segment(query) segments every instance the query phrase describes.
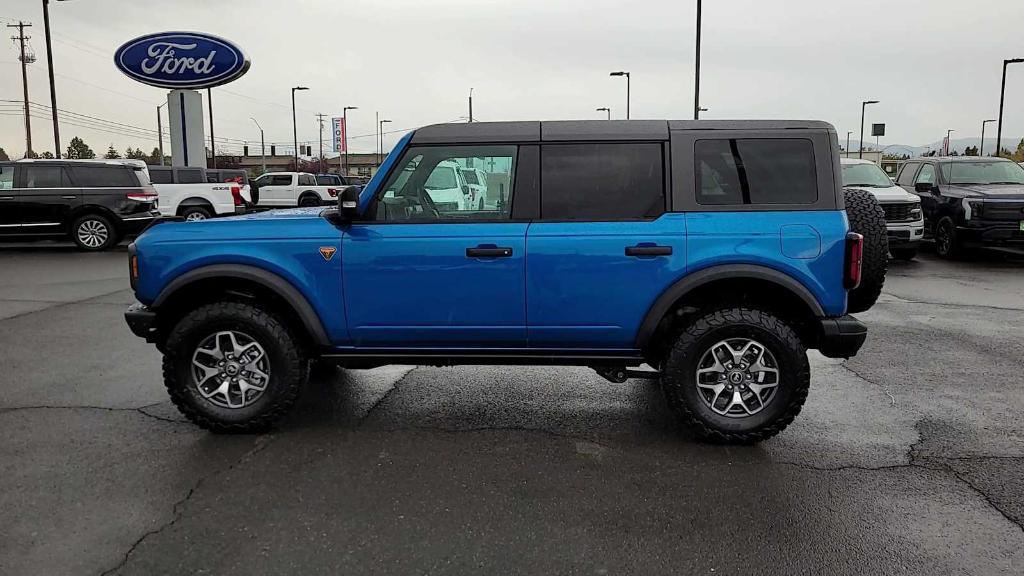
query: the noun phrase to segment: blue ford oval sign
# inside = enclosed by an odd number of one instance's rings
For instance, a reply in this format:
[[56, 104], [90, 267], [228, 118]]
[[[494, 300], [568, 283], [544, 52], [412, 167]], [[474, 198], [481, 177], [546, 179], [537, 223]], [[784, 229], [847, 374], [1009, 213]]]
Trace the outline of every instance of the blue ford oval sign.
[[140, 82], [154, 86], [172, 89], [195, 89], [211, 87], [227, 83], [243, 75], [251, 65], [241, 49], [226, 40], [207, 34], [191, 32], [164, 32], [139, 37], [124, 44], [115, 53], [115, 64], [123, 73]]

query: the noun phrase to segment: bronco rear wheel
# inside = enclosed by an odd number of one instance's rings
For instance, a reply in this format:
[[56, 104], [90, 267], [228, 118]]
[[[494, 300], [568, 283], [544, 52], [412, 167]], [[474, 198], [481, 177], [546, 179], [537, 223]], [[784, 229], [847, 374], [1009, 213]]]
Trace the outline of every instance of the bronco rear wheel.
[[262, 432], [287, 413], [295, 401], [308, 375], [308, 361], [285, 324], [273, 314], [256, 306], [239, 302], [217, 302], [199, 308], [188, 314], [171, 330], [166, 343], [163, 364], [164, 380], [172, 401], [185, 416], [201, 427], [216, 432]]
[[809, 386], [809, 368], [805, 348], [791, 327], [767, 311], [747, 308], [734, 308], [712, 312], [691, 323], [676, 339], [663, 362], [661, 383], [670, 406], [681, 421], [702, 439], [723, 443], [748, 444], [764, 440], [780, 432], [793, 421], [806, 399]]

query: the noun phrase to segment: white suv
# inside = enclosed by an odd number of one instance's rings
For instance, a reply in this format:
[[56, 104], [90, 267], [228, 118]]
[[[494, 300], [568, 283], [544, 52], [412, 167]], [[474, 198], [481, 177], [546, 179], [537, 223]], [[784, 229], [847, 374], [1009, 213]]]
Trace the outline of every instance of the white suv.
[[919, 197], [909, 193], [892, 181], [876, 163], [866, 160], [841, 158], [843, 188], [861, 189], [871, 193], [875, 196], [885, 212], [890, 252], [895, 259], [910, 260], [916, 256], [924, 229], [924, 221]]

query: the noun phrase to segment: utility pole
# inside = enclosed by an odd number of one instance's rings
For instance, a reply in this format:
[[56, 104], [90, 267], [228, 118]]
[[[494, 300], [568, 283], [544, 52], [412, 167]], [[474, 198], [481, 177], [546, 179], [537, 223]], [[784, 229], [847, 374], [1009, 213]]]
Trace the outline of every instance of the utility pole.
[[166, 103], [161, 104], [156, 107], [157, 119], [158, 134], [159, 146], [158, 146], [160, 157], [160, 165], [163, 166], [164, 164], [164, 153], [162, 133], [162, 121], [161, 117], [160, 108], [166, 104]]
[[468, 112], [469, 114], [468, 118], [468, 122], [473, 123], [473, 101], [472, 96], [473, 88], [471, 87], [469, 91], [468, 106]]
[[[15, 25], [6, 25], [10, 28], [18, 28], [18, 36], [13, 36], [11, 40], [16, 40], [20, 42], [20, 57], [23, 81], [24, 115], [26, 135], [26, 157], [32, 157], [31, 127], [30, 118], [29, 97], [27, 79], [27, 64], [30, 63], [25, 50], [25, 41], [31, 38], [24, 35], [24, 28], [31, 27], [31, 24], [26, 24], [20, 21]], [[34, 62], [34, 56], [30, 59]]]
[[49, 81], [51, 101], [51, 109], [55, 147], [54, 155], [56, 159], [61, 159], [61, 146], [59, 134], [58, 119], [58, 112], [55, 89], [54, 70], [53, 64], [51, 39], [48, 8], [49, 0], [43, 0], [43, 9], [45, 38], [47, 57]]
[[207, 88], [207, 94], [210, 131], [210, 143], [212, 163], [211, 168], [215, 169], [217, 168], [215, 148], [214, 137], [213, 108], [211, 88]]
[[323, 138], [324, 119], [325, 115], [321, 113], [316, 114], [319, 124], [319, 138], [320, 142], [319, 149], [319, 155], [320, 159], [319, 172], [322, 173], [328, 173], [324, 168]]
[[701, 53], [701, 35], [702, 13], [702, 4], [701, 0], [697, 0], [696, 13], [696, 44], [695, 67], [695, 91], [694, 114], [694, 120], [698, 120], [701, 109], [700, 104], [700, 75]]

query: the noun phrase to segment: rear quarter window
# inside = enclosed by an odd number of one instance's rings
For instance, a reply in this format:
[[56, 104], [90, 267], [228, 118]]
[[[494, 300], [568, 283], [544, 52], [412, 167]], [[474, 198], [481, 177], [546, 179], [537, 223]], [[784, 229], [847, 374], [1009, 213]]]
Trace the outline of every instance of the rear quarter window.
[[136, 187], [140, 185], [131, 168], [120, 166], [74, 166], [72, 169], [79, 186], [89, 188], [115, 188]]
[[782, 204], [791, 205], [814, 204], [818, 199], [817, 181], [813, 143], [809, 140], [794, 138], [773, 138], [751, 139], [712, 139], [698, 140], [695, 144], [695, 160], [697, 203], [701, 205], [761, 205]]

